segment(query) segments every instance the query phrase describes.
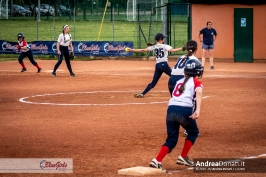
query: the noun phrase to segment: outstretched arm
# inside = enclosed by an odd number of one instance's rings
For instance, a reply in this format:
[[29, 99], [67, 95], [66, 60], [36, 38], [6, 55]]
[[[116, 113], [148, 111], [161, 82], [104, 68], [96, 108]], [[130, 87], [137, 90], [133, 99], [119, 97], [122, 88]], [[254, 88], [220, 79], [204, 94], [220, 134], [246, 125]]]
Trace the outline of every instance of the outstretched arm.
[[126, 48], [126, 51], [129, 52], [138, 52], [139, 53], [144, 52], [148, 52], [149, 51], [148, 48], [142, 49], [136, 49]]
[[183, 50], [183, 47], [181, 48], [170, 49], [170, 52], [177, 52]]

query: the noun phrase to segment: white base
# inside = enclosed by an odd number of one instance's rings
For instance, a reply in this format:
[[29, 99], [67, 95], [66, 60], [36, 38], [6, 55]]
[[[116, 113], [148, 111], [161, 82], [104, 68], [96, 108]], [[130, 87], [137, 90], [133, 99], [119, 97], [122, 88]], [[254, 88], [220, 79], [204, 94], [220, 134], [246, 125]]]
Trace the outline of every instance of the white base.
[[139, 176], [150, 175], [159, 174], [166, 173], [166, 171], [164, 170], [148, 167], [137, 166], [135, 167], [127, 168], [118, 170], [118, 174], [126, 175]]

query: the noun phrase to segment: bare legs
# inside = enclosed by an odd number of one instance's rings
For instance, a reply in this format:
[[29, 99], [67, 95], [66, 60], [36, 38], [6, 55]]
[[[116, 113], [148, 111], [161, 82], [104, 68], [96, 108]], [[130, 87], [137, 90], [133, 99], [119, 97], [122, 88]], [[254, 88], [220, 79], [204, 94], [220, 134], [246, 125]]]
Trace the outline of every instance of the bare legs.
[[205, 59], [207, 51], [208, 50], [203, 49], [202, 60], [202, 65], [203, 67], [205, 63]]
[[213, 66], [213, 49], [207, 49], [209, 50], [203, 49], [202, 60], [202, 66], [204, 66], [205, 62], [206, 54], [208, 53], [209, 54], [210, 66]]
[[210, 62], [210, 66], [213, 66], [213, 49], [209, 49], [208, 52], [209, 52]]

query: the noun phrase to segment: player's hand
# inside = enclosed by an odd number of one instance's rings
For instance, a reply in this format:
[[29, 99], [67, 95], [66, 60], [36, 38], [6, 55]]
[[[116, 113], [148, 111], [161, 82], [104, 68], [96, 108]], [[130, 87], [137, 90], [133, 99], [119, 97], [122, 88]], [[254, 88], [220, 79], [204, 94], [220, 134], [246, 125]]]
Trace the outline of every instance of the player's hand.
[[130, 52], [132, 50], [128, 47], [126, 47], [125, 50], [126, 52]]
[[57, 53], [59, 54], [57, 55], [61, 55], [61, 51], [59, 49]]
[[195, 119], [197, 119], [199, 116], [199, 111], [196, 110], [190, 117], [190, 118]]

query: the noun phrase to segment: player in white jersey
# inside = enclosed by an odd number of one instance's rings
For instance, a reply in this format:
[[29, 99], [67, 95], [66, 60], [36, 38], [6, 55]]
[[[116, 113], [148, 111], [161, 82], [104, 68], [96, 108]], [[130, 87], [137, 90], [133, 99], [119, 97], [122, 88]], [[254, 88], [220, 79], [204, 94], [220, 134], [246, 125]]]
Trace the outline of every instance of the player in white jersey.
[[171, 76], [169, 79], [168, 84], [170, 94], [172, 97], [172, 93], [174, 88], [176, 84], [176, 81], [182, 78], [184, 78], [184, 69], [186, 61], [187, 61], [190, 59], [198, 59], [194, 54], [197, 50], [197, 42], [193, 40], [189, 40], [184, 47], [187, 52], [187, 54], [180, 57], [176, 62], [176, 63], [172, 69]]
[[[168, 104], [167, 117], [166, 115], [167, 134], [167, 138], [157, 155], [156, 158], [152, 159], [150, 166], [154, 168], [162, 169], [162, 165], [161, 163], [164, 157], [174, 149], [178, 141], [179, 131], [180, 125], [187, 130], [188, 134], [184, 144], [183, 149], [181, 153], [178, 157], [176, 163], [180, 165], [195, 166], [195, 163], [188, 159], [188, 154], [191, 148], [198, 136], [199, 131], [197, 126], [196, 119], [199, 118], [202, 99], [202, 90], [203, 88], [202, 83], [195, 77], [201, 78], [203, 74], [204, 68], [201, 64], [199, 60], [195, 59], [189, 59], [185, 64], [184, 72], [186, 77], [177, 81], [173, 92]], [[193, 111], [193, 101], [196, 96], [197, 107], [194, 113]]]
[[[194, 57], [194, 53], [196, 53], [197, 49], [197, 42], [193, 40], [189, 40], [184, 47], [186, 49], [187, 53], [187, 54], [182, 56], [179, 58], [178, 59], [176, 63], [172, 69], [171, 77], [169, 78], [168, 85], [169, 90], [171, 97], [172, 95], [172, 93], [177, 81], [180, 79], [184, 78], [184, 69], [186, 61], [187, 61], [190, 59], [194, 59], [198, 60], [198, 59], [195, 55]], [[187, 136], [187, 133], [185, 129], [184, 131], [184, 135]], [[195, 101], [194, 108], [195, 109], [196, 107], [196, 103]], [[199, 135], [200, 137], [200, 134]]]
[[63, 59], [63, 57], [65, 57], [65, 61], [71, 77], [75, 77], [75, 75], [72, 70], [72, 68], [70, 62], [69, 47], [73, 54], [74, 52], [74, 48], [72, 44], [71, 34], [69, 33], [70, 29], [68, 25], [64, 25], [62, 29], [63, 30], [61, 34], [59, 35], [58, 39], [57, 44], [58, 60], [54, 67], [52, 74], [53, 77], [56, 77], [56, 71], [61, 64]]
[[143, 52], [154, 51], [156, 56], [156, 61], [155, 70], [152, 82], [148, 84], [148, 85], [145, 90], [141, 93], [139, 93], [135, 94], [135, 97], [140, 98], [144, 97], [144, 95], [152, 89], [157, 83], [163, 73], [168, 74], [166, 75], [171, 76], [171, 71], [172, 71], [168, 64], [168, 52], [175, 52], [180, 51], [184, 48], [178, 48], [174, 49], [170, 46], [164, 43], [165, 36], [163, 34], [159, 33], [155, 36], [155, 43], [147, 43], [147, 45], [148, 47], [144, 49], [133, 49], [127, 48], [126, 52]]

